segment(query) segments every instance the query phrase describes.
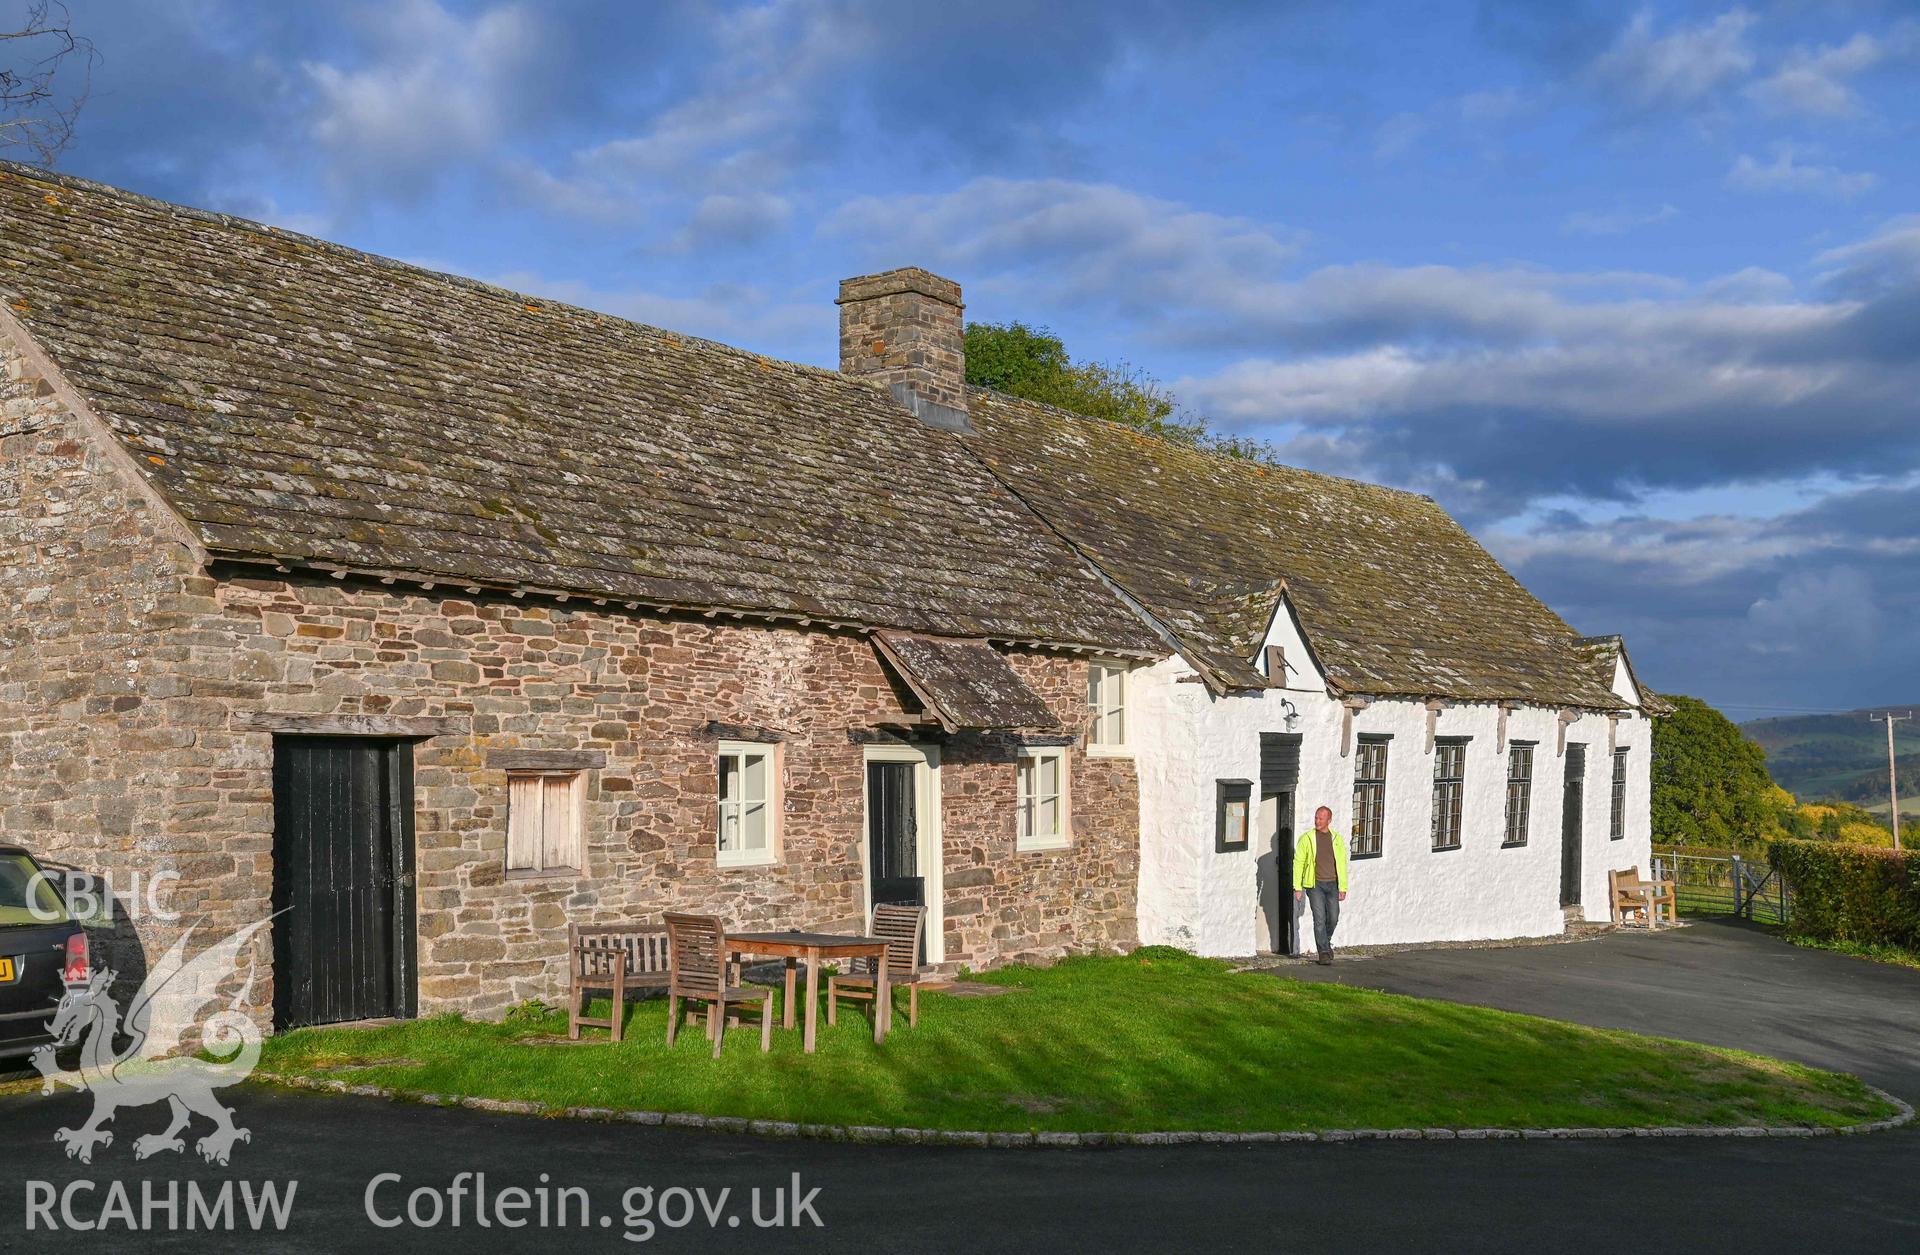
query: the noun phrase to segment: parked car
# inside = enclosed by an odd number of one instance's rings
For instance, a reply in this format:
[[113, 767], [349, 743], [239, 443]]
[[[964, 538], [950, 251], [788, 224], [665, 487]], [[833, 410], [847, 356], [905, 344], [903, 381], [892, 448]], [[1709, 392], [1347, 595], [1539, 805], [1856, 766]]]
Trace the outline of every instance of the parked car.
[[69, 986], [86, 983], [90, 968], [87, 933], [70, 915], [57, 881], [49, 877], [26, 849], [0, 844], [0, 1060], [18, 1059], [51, 1040], [45, 1028]]

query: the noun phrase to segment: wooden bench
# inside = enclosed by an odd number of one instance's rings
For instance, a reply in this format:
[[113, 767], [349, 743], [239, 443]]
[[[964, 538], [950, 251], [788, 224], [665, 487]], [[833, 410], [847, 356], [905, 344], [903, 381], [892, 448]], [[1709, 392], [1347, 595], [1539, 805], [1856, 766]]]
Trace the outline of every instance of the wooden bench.
[[[1671, 882], [1642, 881], [1637, 866], [1609, 872], [1609, 893], [1613, 917], [1618, 922], [1624, 922], [1628, 913], [1637, 913], [1650, 928], [1657, 925], [1659, 911], [1664, 906], [1669, 924], [1677, 923], [1677, 905], [1674, 887]], [[1647, 915], [1651, 906], [1654, 916]]]
[[[653, 988], [666, 990], [670, 983], [670, 960], [667, 928], [662, 924], [617, 924], [588, 926], [569, 925], [569, 1039], [579, 1039], [581, 1027], [608, 1027], [613, 1042], [622, 1041], [626, 991]], [[612, 1001], [610, 1019], [589, 1019], [582, 1014], [589, 990], [610, 989]]]

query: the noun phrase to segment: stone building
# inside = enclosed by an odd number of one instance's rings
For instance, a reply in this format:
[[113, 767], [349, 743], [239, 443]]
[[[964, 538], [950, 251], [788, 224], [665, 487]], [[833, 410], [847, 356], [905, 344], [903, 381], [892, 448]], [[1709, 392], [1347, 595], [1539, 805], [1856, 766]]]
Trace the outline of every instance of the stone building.
[[[1287, 822], [1279, 792], [1249, 790], [1249, 840], [1214, 847], [1224, 781], [1260, 781], [1269, 755], [1293, 756], [1290, 798], [1359, 798], [1352, 747], [1391, 731], [1394, 769], [1380, 872], [1356, 893], [1353, 940], [1513, 934], [1558, 927], [1560, 870], [1543, 811], [1564, 773], [1535, 766], [1540, 836], [1496, 869], [1506, 905], [1486, 910], [1484, 782], [1522, 739], [1541, 765], [1568, 743], [1625, 747], [1627, 846], [1587, 849], [1578, 900], [1604, 910], [1588, 881], [1645, 850], [1645, 709], [1618, 642], [1578, 639], [1426, 499], [1202, 454], [965, 385], [959, 287], [921, 270], [891, 271], [841, 285], [841, 371], [800, 366], [67, 178], [0, 166], [0, 836], [90, 872], [172, 875], [177, 920], [130, 920], [114, 961], [131, 971], [194, 921], [231, 929], [281, 911], [255, 956], [257, 1015], [276, 1025], [455, 1010], [486, 1015], [559, 990], [566, 925], [710, 910], [739, 927], [854, 928], [876, 899], [925, 902], [932, 962], [979, 966], [1165, 941], [1223, 954], [1289, 942], [1271, 863]], [[1426, 821], [1410, 780], [1454, 737], [1467, 736], [1465, 854], [1416, 860]]]
[[[288, 905], [260, 1003], [285, 1023], [417, 1010], [495, 1013], [525, 997], [555, 997], [567, 924], [709, 909], [741, 927], [851, 928], [864, 918], [877, 879], [926, 896], [932, 961], [979, 965], [1135, 944], [1138, 800], [1130, 762], [1086, 759], [1079, 742], [1090, 658], [1146, 661], [1162, 649], [1136, 615], [968, 452], [868, 380], [772, 360], [101, 188], [12, 169], [0, 171], [0, 279], [7, 378], [0, 442], [0, 835], [87, 870], [180, 874], [172, 898], [187, 921], [233, 928]], [[888, 282], [848, 286], [881, 382], [914, 388], [915, 362], [871, 351], [892, 329]], [[137, 937], [148, 956], [171, 942], [173, 925], [144, 921]]]

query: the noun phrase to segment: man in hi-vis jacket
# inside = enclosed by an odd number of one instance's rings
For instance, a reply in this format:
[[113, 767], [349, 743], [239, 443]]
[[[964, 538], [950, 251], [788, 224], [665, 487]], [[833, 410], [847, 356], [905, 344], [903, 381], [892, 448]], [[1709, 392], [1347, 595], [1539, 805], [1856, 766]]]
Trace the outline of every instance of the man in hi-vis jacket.
[[1318, 964], [1325, 965], [1332, 963], [1332, 938], [1339, 918], [1340, 904], [1347, 898], [1349, 849], [1345, 837], [1331, 830], [1332, 810], [1323, 806], [1316, 810], [1313, 829], [1303, 832], [1296, 843], [1293, 876], [1296, 903], [1305, 898], [1311, 907]]

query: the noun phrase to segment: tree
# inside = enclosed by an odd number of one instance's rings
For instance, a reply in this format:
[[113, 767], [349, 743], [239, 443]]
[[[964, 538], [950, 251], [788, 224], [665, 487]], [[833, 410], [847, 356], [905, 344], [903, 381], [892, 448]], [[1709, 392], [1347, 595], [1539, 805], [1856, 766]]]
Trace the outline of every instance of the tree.
[[968, 382], [1093, 417], [1124, 424], [1179, 443], [1239, 457], [1263, 459], [1272, 455], [1269, 445], [1248, 438], [1220, 436], [1211, 432], [1206, 419], [1181, 408], [1176, 398], [1153, 376], [1126, 363], [1074, 362], [1061, 339], [1047, 330], [1016, 321], [1005, 324], [969, 323], [964, 332]]
[[1765, 752], [1719, 712], [1699, 699], [1673, 696], [1674, 712], [1653, 722], [1652, 785], [1652, 823], [1656, 841], [1722, 846], [1787, 836], [1795, 800], [1773, 782], [1765, 766]]
[[50, 166], [71, 140], [74, 124], [88, 94], [91, 71], [99, 56], [90, 41], [72, 31], [68, 10], [56, 0], [30, 0], [16, 30], [0, 30], [0, 50], [4, 50], [4, 61], [0, 63], [0, 155], [17, 156], [34, 164]]

